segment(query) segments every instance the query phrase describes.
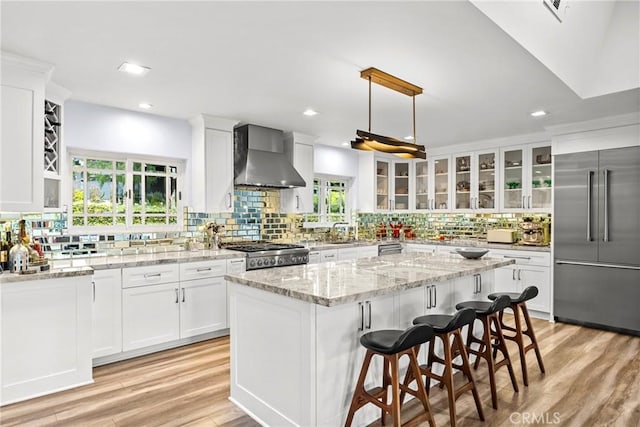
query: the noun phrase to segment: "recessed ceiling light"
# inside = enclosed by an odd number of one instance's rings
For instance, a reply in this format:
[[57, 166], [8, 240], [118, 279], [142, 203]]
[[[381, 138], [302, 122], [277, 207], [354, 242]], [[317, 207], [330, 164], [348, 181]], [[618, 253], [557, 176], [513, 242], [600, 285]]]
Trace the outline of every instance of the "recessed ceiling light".
[[404, 137], [405, 140], [409, 140], [410, 141], [414, 139], [415, 138], [411, 135], [407, 136]]
[[308, 109], [303, 112], [303, 115], [308, 116], [314, 116], [318, 114], [319, 113], [311, 109]]
[[118, 68], [119, 71], [128, 73], [130, 74], [142, 76], [148, 73], [150, 69], [151, 68], [143, 66], [135, 64], [134, 64], [127, 62], [123, 62]]
[[531, 113], [529, 114], [533, 117], [541, 117], [546, 115], [547, 113], [547, 112], [543, 110], [539, 110]]
[[149, 109], [152, 108], [152, 104], [146, 103], [140, 103], [139, 106], [139, 108], [145, 109]]

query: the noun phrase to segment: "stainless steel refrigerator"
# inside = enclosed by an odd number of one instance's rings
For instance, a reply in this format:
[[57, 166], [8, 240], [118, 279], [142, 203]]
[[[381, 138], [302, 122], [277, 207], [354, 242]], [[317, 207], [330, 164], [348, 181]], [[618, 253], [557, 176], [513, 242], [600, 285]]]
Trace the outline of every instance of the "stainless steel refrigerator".
[[554, 233], [553, 237], [554, 255], [554, 317], [558, 320], [640, 335], [640, 147], [625, 148], [559, 155], [554, 157]]

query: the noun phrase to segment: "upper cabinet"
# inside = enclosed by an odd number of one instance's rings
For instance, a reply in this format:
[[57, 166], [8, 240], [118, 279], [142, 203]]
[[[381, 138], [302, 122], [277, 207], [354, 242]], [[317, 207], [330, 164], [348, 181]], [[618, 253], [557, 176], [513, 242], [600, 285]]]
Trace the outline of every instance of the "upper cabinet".
[[381, 158], [375, 158], [375, 185], [376, 211], [409, 211], [411, 184], [410, 179], [413, 162], [404, 160], [400, 161]]
[[314, 157], [313, 138], [309, 136], [297, 133], [290, 133], [285, 135], [284, 141], [286, 149], [285, 152], [289, 153], [291, 162], [296, 170], [304, 179], [306, 186], [281, 191], [281, 211], [284, 213], [310, 213], [314, 211], [313, 198], [314, 170]]
[[431, 209], [431, 199], [432, 191], [430, 188], [430, 184], [432, 180], [429, 176], [430, 169], [428, 160], [418, 160], [415, 162], [414, 173], [414, 181], [415, 185], [414, 200], [414, 207], [416, 211], [426, 211]]
[[45, 211], [56, 211], [62, 208], [63, 161], [64, 146], [63, 143], [64, 139], [63, 135], [64, 131], [64, 102], [69, 98], [71, 93], [67, 90], [50, 82], [46, 86], [45, 92], [44, 113], [44, 128], [43, 143], [44, 155], [43, 206]]
[[50, 65], [8, 54], [2, 53], [1, 105], [1, 114], [0, 167], [0, 211], [15, 212], [39, 212], [43, 210], [44, 190], [44, 132], [45, 85], [52, 69]]
[[502, 165], [501, 169], [502, 195], [501, 210], [506, 212], [515, 211], [532, 211], [551, 212], [552, 174], [552, 164], [551, 147], [549, 143], [541, 143], [512, 147], [506, 147], [502, 149]]
[[233, 154], [233, 128], [239, 121], [203, 115], [190, 120], [192, 127], [192, 174], [191, 205], [196, 212], [233, 212], [234, 173]]
[[497, 211], [497, 194], [496, 185], [497, 179], [496, 168], [498, 156], [498, 149], [470, 153], [466, 153], [453, 156], [453, 163], [455, 168], [453, 200], [454, 204], [454, 209], [458, 211], [474, 211], [493, 212]]

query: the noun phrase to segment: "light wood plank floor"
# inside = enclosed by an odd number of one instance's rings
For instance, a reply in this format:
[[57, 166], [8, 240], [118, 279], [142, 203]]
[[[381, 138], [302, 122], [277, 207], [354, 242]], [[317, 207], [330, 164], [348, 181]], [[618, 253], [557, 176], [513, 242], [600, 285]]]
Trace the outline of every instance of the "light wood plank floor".
[[[228, 401], [229, 387], [229, 338], [221, 338], [101, 367], [94, 369], [95, 384], [0, 408], [0, 426], [253, 426], [258, 425]], [[498, 372], [498, 410], [492, 410], [486, 366], [483, 361], [476, 374], [486, 419], [484, 423], [478, 420], [470, 393], [461, 396], [457, 404], [459, 426], [496, 426], [546, 424], [562, 426], [640, 426], [640, 338], [559, 323], [555, 324], [533, 319], [547, 371], [544, 376], [539, 373], [533, 352], [527, 353], [530, 387], [523, 387], [518, 356], [513, 345], [509, 344], [520, 389], [519, 393], [513, 393], [505, 368]], [[445, 390], [433, 388], [429, 397], [438, 426], [449, 424]], [[411, 401], [403, 408], [403, 421], [412, 426], [428, 425], [420, 418], [418, 406]]]

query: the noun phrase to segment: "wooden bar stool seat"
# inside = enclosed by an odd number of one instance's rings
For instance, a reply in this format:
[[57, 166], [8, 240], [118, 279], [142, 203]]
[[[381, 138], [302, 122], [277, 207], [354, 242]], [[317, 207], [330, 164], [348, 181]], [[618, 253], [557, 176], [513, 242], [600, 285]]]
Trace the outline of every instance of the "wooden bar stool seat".
[[[502, 330], [510, 332], [503, 335], [505, 339], [516, 342], [518, 346], [522, 371], [524, 385], [528, 387], [528, 375], [525, 357], [526, 353], [533, 349], [535, 352], [540, 371], [544, 374], [545, 370], [538, 344], [531, 322], [526, 304], [526, 301], [530, 300], [538, 295], [538, 288], [534, 286], [529, 286], [523, 290], [521, 294], [513, 293], [495, 293], [488, 295], [489, 300], [494, 300], [502, 295], [506, 295], [510, 300], [509, 308], [513, 311], [515, 327], [510, 326], [505, 324], [503, 318], [504, 310], [499, 313], [499, 320]], [[530, 342], [526, 344], [523, 336], [528, 336]], [[522, 320], [523, 318], [527, 329], [523, 329]]]
[[[401, 356], [407, 355], [409, 359], [409, 369], [419, 378], [420, 371], [416, 356], [416, 350], [421, 344], [425, 343], [433, 338], [433, 328], [427, 325], [417, 325], [404, 330], [385, 330], [375, 331], [362, 335], [360, 342], [367, 350], [353, 396], [345, 424], [347, 427], [351, 425], [355, 412], [366, 404], [371, 403], [382, 409], [381, 421], [384, 426], [386, 412], [391, 414], [394, 421], [394, 426], [401, 426], [400, 407], [400, 389], [410, 392], [419, 398], [423, 405], [430, 426], [435, 426], [426, 391], [423, 383], [418, 381], [417, 390], [412, 390], [400, 383], [398, 362]], [[372, 359], [375, 355], [383, 357], [384, 363], [382, 387], [366, 390], [364, 386], [365, 379]], [[387, 403], [387, 395], [389, 386], [391, 386], [391, 402]]]
[[[493, 302], [477, 301], [469, 301], [456, 304], [456, 309], [460, 310], [466, 308], [470, 308], [475, 310], [477, 320], [481, 322], [483, 326], [483, 334], [481, 340], [473, 335], [473, 324], [469, 326], [468, 330], [466, 348], [467, 352], [476, 356], [474, 366], [474, 370], [478, 367], [481, 359], [485, 360], [488, 366], [492, 403], [493, 408], [497, 410], [497, 395], [495, 374], [498, 369], [503, 366], [507, 367], [513, 388], [515, 392], [519, 391], [512, 365], [499, 320], [499, 314], [502, 310], [510, 305], [510, 299], [507, 295], [497, 297]], [[500, 361], [495, 360], [492, 351], [492, 347], [500, 351], [503, 357]], [[471, 347], [475, 343], [479, 345], [477, 350]]]
[[[452, 427], [456, 427], [456, 411], [455, 402], [463, 393], [471, 391], [480, 420], [484, 421], [484, 415], [474, 379], [471, 370], [461, 331], [464, 326], [472, 324], [476, 317], [475, 310], [467, 308], [459, 311], [453, 315], [427, 315], [418, 317], [413, 320], [413, 324], [426, 324], [432, 327], [435, 335], [434, 339], [430, 340], [427, 364], [420, 366], [421, 374], [426, 377], [425, 385], [428, 395], [431, 378], [437, 380], [447, 388], [450, 423]], [[454, 385], [454, 368], [462, 372], [467, 381], [456, 389]], [[435, 337], [442, 341], [444, 357], [442, 358], [435, 354]], [[416, 379], [412, 370], [408, 370], [403, 383], [406, 387]], [[434, 374], [433, 369], [434, 362], [445, 366], [442, 375]], [[461, 357], [461, 363], [457, 365], [454, 361], [457, 357]], [[403, 401], [404, 391], [402, 391], [400, 400]]]

